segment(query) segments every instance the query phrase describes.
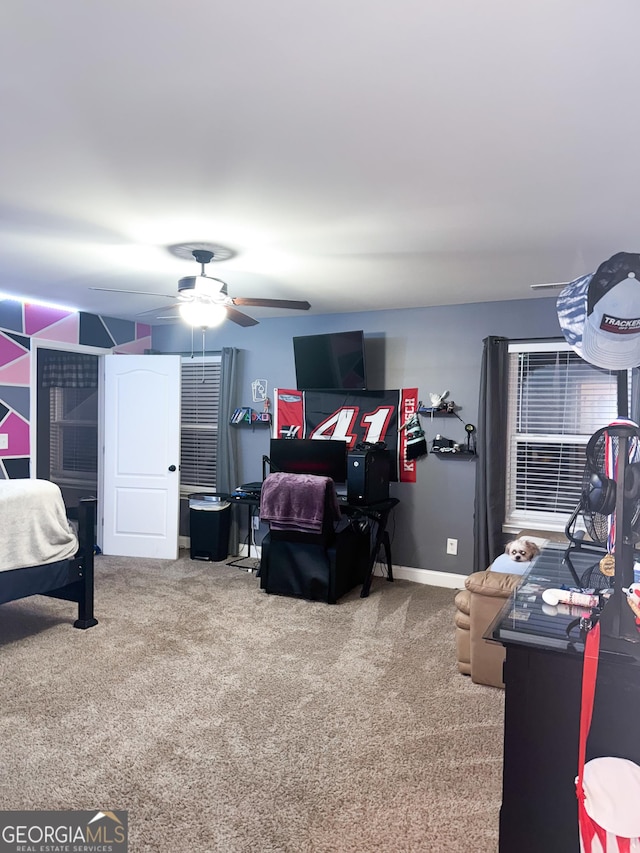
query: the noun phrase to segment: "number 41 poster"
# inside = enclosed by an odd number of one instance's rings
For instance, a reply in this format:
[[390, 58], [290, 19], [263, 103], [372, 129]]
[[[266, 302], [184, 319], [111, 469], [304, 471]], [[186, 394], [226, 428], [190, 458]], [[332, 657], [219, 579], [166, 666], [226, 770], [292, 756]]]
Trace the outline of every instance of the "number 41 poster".
[[418, 407], [418, 388], [397, 390], [375, 391], [304, 391], [281, 389], [274, 389], [274, 438], [312, 438], [342, 440], [347, 442], [350, 451], [363, 442], [371, 444], [383, 441], [390, 452], [392, 463], [392, 479], [402, 482], [416, 482], [416, 460], [406, 460], [406, 432], [402, 427]]

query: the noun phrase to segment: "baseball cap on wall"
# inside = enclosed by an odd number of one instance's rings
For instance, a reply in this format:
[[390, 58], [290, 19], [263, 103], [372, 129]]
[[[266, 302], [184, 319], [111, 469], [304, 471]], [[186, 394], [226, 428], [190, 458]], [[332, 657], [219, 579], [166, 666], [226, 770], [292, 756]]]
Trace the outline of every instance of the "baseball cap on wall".
[[593, 276], [593, 272], [572, 281], [559, 294], [556, 305], [560, 326], [566, 340], [578, 355], [583, 357], [582, 346], [583, 332], [587, 314], [587, 306], [588, 286]]
[[595, 273], [578, 278], [565, 287], [558, 297], [557, 308], [560, 325], [566, 340], [583, 359], [601, 368], [613, 370], [624, 370], [640, 365], [640, 255], [621, 252], [601, 264]]

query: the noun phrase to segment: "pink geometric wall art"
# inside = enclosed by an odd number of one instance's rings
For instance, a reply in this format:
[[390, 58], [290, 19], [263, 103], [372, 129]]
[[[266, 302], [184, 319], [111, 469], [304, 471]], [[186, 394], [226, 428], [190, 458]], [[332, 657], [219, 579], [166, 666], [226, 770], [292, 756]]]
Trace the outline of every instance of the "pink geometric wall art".
[[122, 344], [114, 348], [113, 352], [120, 354], [144, 354], [146, 349], [147, 350], [151, 348], [151, 336], [132, 341], [128, 343]]
[[[0, 301], [0, 420], [0, 479], [29, 476], [30, 464], [30, 420], [29, 396], [32, 380], [31, 369], [33, 361], [27, 338], [37, 338], [39, 342], [51, 341], [63, 345], [68, 344], [71, 351], [80, 343], [107, 352], [119, 351], [138, 354], [150, 349], [152, 328], [149, 324], [128, 322], [131, 329], [122, 326], [123, 321], [16, 301], [17, 300]], [[114, 327], [119, 333], [115, 337], [109, 333], [109, 327]], [[135, 340], [127, 341], [128, 335], [135, 335]], [[123, 342], [116, 346], [116, 339]]]
[[33, 333], [32, 336], [38, 339], [44, 339], [52, 341], [77, 344], [79, 337], [79, 313], [73, 313], [67, 315], [38, 331]]
[[74, 313], [60, 309], [31, 304], [25, 304], [24, 308], [25, 326], [24, 330], [26, 335], [34, 335], [51, 325]]
[[[0, 457], [19, 457], [28, 456], [30, 451], [29, 424], [15, 413], [10, 413], [0, 426], [0, 433], [9, 437], [0, 444]], [[6, 448], [1, 445], [5, 443], [9, 444]]]
[[4, 365], [25, 355], [25, 349], [19, 345], [9, 337], [2, 334], [0, 334], [0, 365]]
[[0, 367], [0, 385], [24, 385], [28, 386], [30, 383], [31, 370], [30, 365], [30, 354], [28, 353], [20, 358]]

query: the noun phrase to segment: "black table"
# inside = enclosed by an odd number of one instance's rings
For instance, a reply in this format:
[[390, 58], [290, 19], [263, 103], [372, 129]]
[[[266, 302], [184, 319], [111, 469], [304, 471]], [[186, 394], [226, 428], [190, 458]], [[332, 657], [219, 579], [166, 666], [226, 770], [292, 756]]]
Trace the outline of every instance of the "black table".
[[343, 513], [354, 520], [360, 518], [372, 524], [373, 529], [372, 534], [369, 565], [360, 595], [363, 599], [369, 595], [375, 565], [381, 548], [384, 550], [387, 580], [393, 582], [390, 539], [387, 527], [390, 514], [400, 501], [396, 498], [389, 498], [380, 502], [369, 504], [350, 504], [346, 501], [339, 499], [339, 504]]
[[[486, 634], [506, 646], [503, 784], [499, 847], [500, 853], [571, 853], [579, 850], [575, 780], [577, 772], [580, 698], [584, 644], [575, 621], [579, 614], [589, 614], [583, 609], [548, 608], [541, 600], [541, 589], [576, 585], [564, 557], [565, 547], [549, 546], [543, 550], [529, 573]], [[640, 666], [635, 657], [605, 650], [601, 651], [592, 724], [587, 749], [587, 759], [608, 755], [628, 758], [640, 763], [640, 744], [634, 735], [640, 715]], [[574, 553], [571, 558], [579, 574], [599, 559], [592, 553]]]
[[[219, 495], [233, 504], [247, 507], [247, 522], [248, 526], [247, 541], [247, 557], [236, 558], [228, 561], [227, 564], [233, 566], [244, 569], [248, 572], [258, 571], [259, 561], [254, 535], [253, 520], [255, 511], [259, 509], [260, 501], [259, 495], [245, 492], [234, 492], [229, 494]], [[257, 554], [255, 558], [251, 558], [251, 549], [253, 545]]]
[[[389, 498], [383, 501], [370, 504], [357, 504], [349, 503], [344, 497], [339, 497], [338, 502], [342, 513], [354, 521], [360, 519], [372, 525], [372, 530], [370, 556], [368, 568], [360, 595], [365, 598], [369, 595], [374, 570], [380, 549], [383, 549], [386, 569], [386, 575], [388, 582], [393, 580], [390, 538], [387, 528], [389, 517], [392, 511], [399, 503], [398, 498]], [[254, 545], [252, 521], [254, 511], [260, 507], [260, 495], [243, 492], [224, 493], [220, 492], [206, 493], [228, 501], [233, 504], [247, 506], [248, 512], [248, 557], [251, 558], [251, 546]], [[244, 558], [240, 560], [232, 560], [229, 565], [238, 565]], [[247, 571], [252, 571], [256, 566], [247, 565]]]

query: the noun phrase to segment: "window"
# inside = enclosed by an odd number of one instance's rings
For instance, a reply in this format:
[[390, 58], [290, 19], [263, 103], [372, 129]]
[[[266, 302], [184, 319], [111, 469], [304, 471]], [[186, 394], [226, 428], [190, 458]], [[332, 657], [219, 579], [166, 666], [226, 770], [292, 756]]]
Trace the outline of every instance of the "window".
[[580, 501], [585, 461], [585, 447], [592, 434], [617, 417], [617, 377], [615, 373], [602, 370], [582, 360], [566, 343], [549, 342], [533, 344], [510, 344], [509, 349], [508, 436], [507, 457], [506, 530], [526, 528], [561, 530]]
[[98, 395], [96, 388], [52, 387], [48, 389], [50, 418], [50, 454], [49, 458], [50, 478], [59, 485], [86, 483], [95, 485], [97, 476], [98, 431], [97, 402]]
[[220, 394], [221, 360], [219, 356], [204, 356], [206, 357], [183, 358], [181, 369], [181, 464], [180, 473], [181, 493], [186, 494], [203, 490], [216, 490], [218, 431], [218, 417]]

